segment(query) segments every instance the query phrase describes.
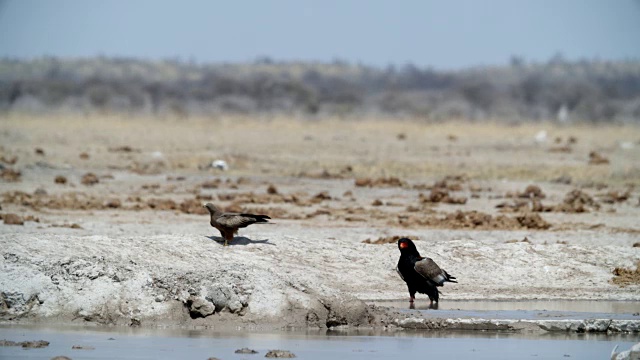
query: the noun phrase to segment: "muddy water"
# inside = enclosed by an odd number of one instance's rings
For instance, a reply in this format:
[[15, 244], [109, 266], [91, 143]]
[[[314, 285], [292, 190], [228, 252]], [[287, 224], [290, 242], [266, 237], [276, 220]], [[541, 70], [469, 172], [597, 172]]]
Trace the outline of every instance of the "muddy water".
[[[41, 340], [50, 341], [50, 346], [40, 349], [24, 349], [17, 347], [0, 347], [0, 359], [50, 359], [54, 356], [64, 355], [74, 359], [207, 359], [211, 357], [222, 359], [262, 359], [269, 349], [282, 349], [292, 351], [299, 359], [423, 359], [511, 359], [524, 358], [547, 359], [608, 359], [612, 349], [618, 344], [620, 350], [626, 350], [633, 344], [640, 341], [640, 337], [627, 335], [611, 336], [583, 334], [579, 335], [546, 335], [534, 337], [520, 334], [449, 332], [416, 332], [404, 331], [388, 333], [357, 331], [348, 333], [320, 331], [268, 333], [220, 332], [209, 330], [137, 330], [115, 331], [111, 329], [10, 327], [0, 325], [0, 338], [14, 341]], [[248, 346], [260, 353], [255, 355], [235, 354], [234, 350]], [[73, 345], [79, 345], [91, 349], [71, 350]]]

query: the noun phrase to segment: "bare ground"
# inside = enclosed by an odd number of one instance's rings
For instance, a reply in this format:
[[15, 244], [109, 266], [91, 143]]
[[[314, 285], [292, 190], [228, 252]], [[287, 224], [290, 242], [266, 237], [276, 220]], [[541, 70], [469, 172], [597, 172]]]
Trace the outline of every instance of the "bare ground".
[[[4, 166], [0, 194], [4, 225], [0, 223], [0, 314], [5, 322], [70, 322], [129, 325], [294, 326], [382, 325], [395, 315], [362, 301], [407, 298], [406, 287], [395, 271], [398, 254], [394, 235], [414, 238], [420, 251], [437, 262], [461, 282], [444, 287], [441, 299], [573, 299], [640, 300], [639, 257], [640, 129], [632, 127], [555, 127], [545, 124], [514, 127], [460, 123], [428, 125], [415, 121], [374, 120], [306, 122], [294, 119], [209, 119], [35, 118], [13, 116], [0, 118], [0, 164]], [[210, 201], [230, 210], [270, 214], [274, 224], [243, 228], [231, 246], [223, 247], [201, 204]], [[214, 159], [225, 159], [231, 168], [224, 172], [206, 166]], [[542, 128], [549, 132], [546, 142], [533, 140]], [[608, 161], [594, 163], [592, 151]]]

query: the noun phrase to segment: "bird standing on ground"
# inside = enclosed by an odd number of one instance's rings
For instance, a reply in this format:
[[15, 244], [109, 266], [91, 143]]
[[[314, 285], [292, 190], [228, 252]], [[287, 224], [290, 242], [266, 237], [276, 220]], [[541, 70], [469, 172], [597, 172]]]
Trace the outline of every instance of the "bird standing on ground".
[[456, 278], [452, 276], [438, 266], [432, 259], [423, 257], [419, 253], [413, 241], [407, 238], [401, 238], [398, 242], [398, 247], [400, 251], [401, 255], [397, 266], [397, 270], [401, 277], [407, 284], [410, 295], [410, 303], [413, 304], [416, 292], [427, 294], [430, 300], [430, 307], [433, 307], [434, 301], [437, 303], [439, 299], [439, 292], [437, 288], [443, 286], [445, 282], [450, 282], [457, 283]]
[[238, 231], [239, 228], [243, 228], [255, 223], [268, 223], [270, 217], [265, 215], [257, 215], [253, 214], [221, 212], [220, 210], [211, 203], [208, 203], [203, 206], [208, 209], [211, 217], [210, 224], [219, 231], [224, 241], [224, 246], [226, 246], [232, 241], [234, 236]]

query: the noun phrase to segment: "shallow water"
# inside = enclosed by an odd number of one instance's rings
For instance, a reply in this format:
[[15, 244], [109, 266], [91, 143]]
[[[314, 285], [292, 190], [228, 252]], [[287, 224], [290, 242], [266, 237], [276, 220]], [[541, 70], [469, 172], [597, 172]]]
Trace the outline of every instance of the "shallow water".
[[[319, 331], [267, 333], [219, 332], [211, 330], [169, 330], [147, 329], [81, 328], [48, 328], [0, 326], [0, 338], [14, 341], [41, 340], [50, 341], [50, 346], [40, 349], [24, 349], [17, 347], [0, 347], [0, 359], [49, 359], [54, 356], [64, 355], [74, 359], [207, 359], [212, 356], [221, 359], [262, 359], [269, 349], [282, 349], [292, 351], [299, 359], [400, 359], [404, 358], [461, 359], [509, 359], [524, 358], [547, 359], [608, 359], [614, 346], [619, 345], [619, 350], [625, 350], [640, 340], [639, 336], [623, 335], [613, 336], [586, 334], [543, 335], [539, 336], [490, 332], [432, 332], [404, 331], [383, 333], [379, 332], [355, 331], [351, 332]], [[235, 350], [246, 346], [260, 352], [255, 355], [234, 354]], [[94, 350], [71, 350], [73, 345], [92, 346]]]
[[[414, 309], [422, 311], [425, 317], [466, 318], [509, 319], [598, 319], [602, 318], [611, 319], [631, 319], [640, 320], [640, 302], [634, 301], [550, 300], [502, 301], [468, 301], [442, 300], [436, 309], [429, 308], [429, 300], [416, 300]], [[370, 303], [377, 305], [394, 308], [401, 310], [411, 310], [408, 300], [393, 300], [391, 301], [375, 301]]]

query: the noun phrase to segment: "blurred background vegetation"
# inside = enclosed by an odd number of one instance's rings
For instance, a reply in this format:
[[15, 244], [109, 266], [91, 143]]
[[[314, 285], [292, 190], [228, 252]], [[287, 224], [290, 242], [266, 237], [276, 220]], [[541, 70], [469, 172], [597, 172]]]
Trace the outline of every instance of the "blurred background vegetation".
[[590, 61], [568, 62], [559, 55], [544, 63], [529, 63], [514, 56], [508, 66], [478, 67], [455, 71], [439, 71], [410, 65], [376, 68], [337, 60], [331, 63], [295, 62], [277, 62], [265, 57], [252, 63], [230, 64], [205, 64], [176, 60], [159, 61], [100, 57], [76, 59], [46, 57], [29, 60], [0, 59], [0, 113], [54, 114], [117, 114], [167, 117], [214, 116], [223, 114], [270, 115], [289, 115], [318, 120], [326, 116], [359, 117], [391, 116], [423, 119], [432, 122], [459, 119], [475, 121], [496, 120], [508, 122], [539, 121], [610, 123], [640, 123], [640, 61]]

